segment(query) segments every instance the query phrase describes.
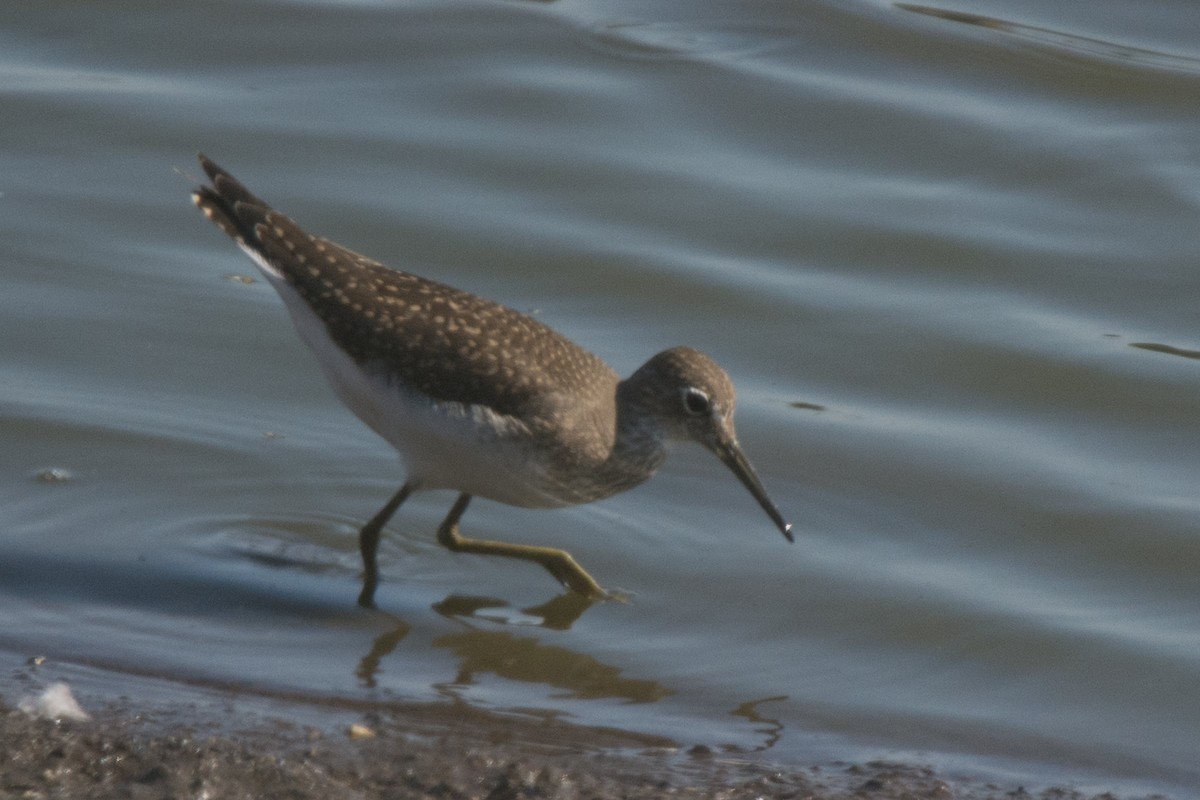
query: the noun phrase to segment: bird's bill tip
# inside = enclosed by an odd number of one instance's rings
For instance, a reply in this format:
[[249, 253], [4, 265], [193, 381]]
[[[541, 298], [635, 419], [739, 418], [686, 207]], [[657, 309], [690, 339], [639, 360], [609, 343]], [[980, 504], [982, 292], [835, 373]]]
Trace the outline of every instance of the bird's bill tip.
[[719, 457], [749, 491], [788, 541], [794, 543], [792, 525], [784, 520], [780, 511], [768, 495], [760, 480], [735, 441], [722, 446], [718, 450]]

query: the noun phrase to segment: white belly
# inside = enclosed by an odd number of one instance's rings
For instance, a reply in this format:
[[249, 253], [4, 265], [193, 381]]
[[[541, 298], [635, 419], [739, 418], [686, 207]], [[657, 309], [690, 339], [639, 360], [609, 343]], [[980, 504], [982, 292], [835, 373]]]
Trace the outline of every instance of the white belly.
[[573, 504], [575, 500], [557, 496], [535, 451], [529, 447], [528, 431], [520, 420], [497, 414], [486, 407], [437, 402], [388, 381], [381, 375], [365, 371], [329, 338], [326, 327], [301, 298], [279, 275], [256, 259], [284, 301], [300, 335], [316, 355], [329, 381], [341, 399], [356, 415], [398, 450], [409, 472], [409, 479], [418, 483], [420, 489], [451, 489], [521, 507], [550, 508]]

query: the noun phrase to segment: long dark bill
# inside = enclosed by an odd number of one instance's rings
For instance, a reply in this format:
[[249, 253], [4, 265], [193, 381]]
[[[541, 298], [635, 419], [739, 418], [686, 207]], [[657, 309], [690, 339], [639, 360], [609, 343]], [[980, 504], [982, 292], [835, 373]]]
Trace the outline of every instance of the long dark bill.
[[770, 498], [754, 470], [736, 442], [736, 441], [720, 444], [716, 450], [716, 454], [750, 492], [789, 542], [794, 542], [791, 525], [784, 520], [779, 510]]

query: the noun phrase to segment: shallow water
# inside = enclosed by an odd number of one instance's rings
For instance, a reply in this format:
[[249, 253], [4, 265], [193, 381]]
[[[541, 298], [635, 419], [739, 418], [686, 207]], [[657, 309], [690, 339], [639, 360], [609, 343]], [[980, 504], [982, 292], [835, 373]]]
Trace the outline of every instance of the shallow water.
[[[1193, 4], [981, 2], [964, 9], [889, 3], [402, 3], [48, 3], [0, 8], [0, 275], [0, 593], [5, 610], [0, 649], [133, 674], [297, 696], [404, 701], [445, 698], [671, 736], [787, 762], [866, 757], [913, 758], [972, 772], [1122, 791], [1196, 792], [1200, 714], [1200, 504], [1195, 487], [1200, 388], [1195, 222], [1200, 193], [1195, 113], [1200, 67]], [[632, 602], [545, 611], [556, 587], [537, 567], [447, 554], [432, 535], [452, 496], [413, 499], [386, 532], [379, 614], [358, 611], [356, 530], [403, 480], [395, 455], [332, 397], [274, 295], [237, 251], [189, 205], [199, 148], [310, 229], [384, 260], [528, 310], [629, 373], [654, 351], [683, 342], [710, 352], [737, 381], [741, 443], [801, 536], [789, 547], [725, 468], [697, 447], [681, 447], [654, 481], [604, 503], [545, 513], [476, 502], [463, 522], [466, 534], [561, 546]]]

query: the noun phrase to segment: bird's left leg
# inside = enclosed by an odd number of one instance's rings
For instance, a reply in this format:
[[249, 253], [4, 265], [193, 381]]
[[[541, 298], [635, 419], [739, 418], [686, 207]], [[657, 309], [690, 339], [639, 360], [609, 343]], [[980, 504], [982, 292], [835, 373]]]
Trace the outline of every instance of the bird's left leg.
[[590, 598], [603, 598], [608, 596], [607, 592], [582, 568], [569, 553], [562, 549], [464, 538], [458, 531], [458, 522], [467, 506], [471, 496], [463, 493], [459, 497], [438, 530], [438, 541], [451, 551], [486, 555], [494, 555], [531, 561], [539, 564], [553, 575], [559, 582], [573, 591]]

